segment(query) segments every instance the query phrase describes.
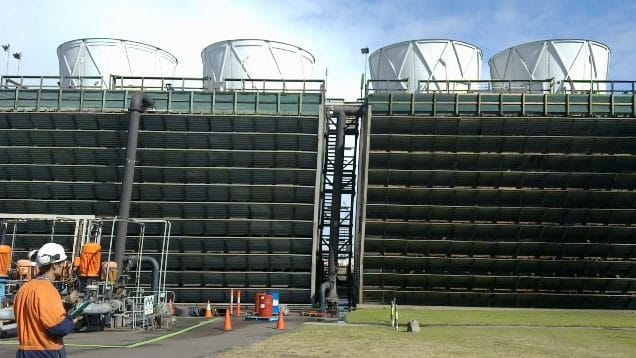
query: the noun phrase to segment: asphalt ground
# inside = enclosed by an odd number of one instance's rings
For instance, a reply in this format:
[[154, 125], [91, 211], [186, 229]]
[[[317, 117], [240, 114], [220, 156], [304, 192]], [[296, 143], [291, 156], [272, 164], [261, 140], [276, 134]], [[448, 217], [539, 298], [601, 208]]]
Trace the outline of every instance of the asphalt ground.
[[[124, 357], [177, 357], [181, 358], [212, 357], [230, 348], [248, 346], [272, 336], [281, 334], [299, 327], [306, 321], [315, 319], [293, 314], [285, 318], [286, 331], [276, 329], [277, 322], [245, 320], [232, 317], [232, 331], [224, 331], [225, 318], [221, 317], [215, 317], [211, 319], [188, 317], [177, 317], [171, 328], [151, 331], [141, 329], [109, 330], [94, 332], [82, 332], [69, 334], [64, 340], [68, 357], [100, 358], [109, 356]], [[17, 337], [0, 339], [0, 357], [14, 357], [18, 346]]]

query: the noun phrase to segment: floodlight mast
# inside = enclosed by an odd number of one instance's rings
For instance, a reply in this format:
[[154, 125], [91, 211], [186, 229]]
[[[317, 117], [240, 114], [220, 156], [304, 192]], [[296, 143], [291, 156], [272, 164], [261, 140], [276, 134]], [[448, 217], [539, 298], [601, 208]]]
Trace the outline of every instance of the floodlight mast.
[[5, 76], [8, 75], [9, 62], [10, 56], [10, 49], [11, 45], [9, 44], [5, 44], [3, 45], [2, 46], [3, 50], [7, 53], [6, 65], [5, 70]]
[[364, 56], [365, 54], [364, 65], [364, 71], [362, 77], [362, 81], [360, 90], [361, 90], [360, 98], [364, 98], [364, 89], [366, 88], [367, 76], [367, 68], [368, 60], [369, 48], [367, 47], [363, 47], [365, 48], [361, 48], [361, 52]]
[[21, 52], [15, 52], [17, 53], [13, 53], [13, 57], [18, 61], [17, 72], [18, 77], [20, 73], [20, 66], [21, 60], [23, 56], [23, 53]]

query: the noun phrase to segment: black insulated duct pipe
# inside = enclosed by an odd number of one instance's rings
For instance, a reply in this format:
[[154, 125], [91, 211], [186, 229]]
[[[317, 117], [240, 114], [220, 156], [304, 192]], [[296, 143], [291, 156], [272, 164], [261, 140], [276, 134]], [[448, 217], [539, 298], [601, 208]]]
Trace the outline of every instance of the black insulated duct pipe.
[[144, 92], [136, 92], [131, 99], [129, 122], [126, 158], [125, 166], [121, 188], [120, 205], [118, 219], [122, 220], [118, 224], [117, 228], [114, 254], [114, 258], [118, 268], [123, 268], [129, 213], [134, 175], [138, 135], [140, 118], [140, 114], [146, 111], [146, 109], [154, 106], [153, 102]]
[[0, 244], [3, 245], [5, 244], [6, 233], [8, 230], [8, 223], [4, 222], [0, 222]]
[[344, 111], [337, 111], [336, 136], [332, 198], [330, 227], [329, 244], [329, 261], [328, 265], [329, 269], [329, 294], [327, 298], [328, 302], [333, 305], [337, 305], [338, 301], [337, 286], [338, 255], [339, 239], [339, 231], [342, 189], [342, 178], [343, 172], [346, 116]]
[[[154, 257], [148, 256], [139, 256], [139, 262], [149, 262], [152, 266], [151, 290], [154, 294], [158, 294], [159, 288], [159, 274], [160, 266], [158, 262]], [[131, 255], [133, 256], [125, 256], [124, 260], [129, 262], [125, 270], [129, 272], [136, 268], [138, 256]], [[138, 268], [141, 269], [141, 267]]]

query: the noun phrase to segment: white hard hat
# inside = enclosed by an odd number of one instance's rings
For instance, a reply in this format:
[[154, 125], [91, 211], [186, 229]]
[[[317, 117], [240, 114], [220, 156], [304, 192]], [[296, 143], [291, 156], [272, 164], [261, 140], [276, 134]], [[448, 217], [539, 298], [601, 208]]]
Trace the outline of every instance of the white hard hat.
[[40, 267], [63, 261], [67, 259], [67, 257], [62, 246], [56, 243], [46, 243], [37, 251], [36, 258], [36, 263], [38, 267]]
[[28, 254], [27, 257], [31, 262], [31, 266], [36, 266], [36, 255], [38, 251], [36, 248], [35, 250], [31, 250]]

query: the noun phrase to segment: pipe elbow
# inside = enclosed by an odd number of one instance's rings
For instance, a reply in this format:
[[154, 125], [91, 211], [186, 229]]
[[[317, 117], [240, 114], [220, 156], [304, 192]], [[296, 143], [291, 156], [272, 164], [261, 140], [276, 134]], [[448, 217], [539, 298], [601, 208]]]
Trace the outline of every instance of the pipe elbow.
[[129, 110], [131, 111], [144, 112], [148, 108], [154, 107], [154, 102], [146, 93], [142, 92], [136, 92], [133, 96], [131, 100], [131, 104]]
[[325, 281], [320, 285], [319, 296], [319, 309], [323, 311], [326, 307], [326, 291], [331, 288], [332, 285], [330, 281]]
[[127, 270], [131, 270], [137, 266], [136, 259], [139, 259], [139, 265], [141, 262], [145, 262], [149, 263], [152, 267], [152, 277], [151, 290], [157, 292], [159, 289], [159, 277], [160, 265], [158, 261], [154, 257], [150, 256], [143, 255], [139, 257], [133, 255], [131, 256], [124, 256], [124, 261], [128, 262], [127, 266]]

